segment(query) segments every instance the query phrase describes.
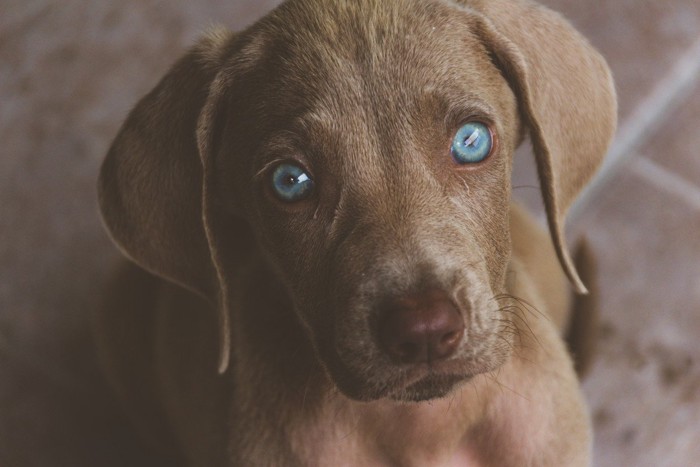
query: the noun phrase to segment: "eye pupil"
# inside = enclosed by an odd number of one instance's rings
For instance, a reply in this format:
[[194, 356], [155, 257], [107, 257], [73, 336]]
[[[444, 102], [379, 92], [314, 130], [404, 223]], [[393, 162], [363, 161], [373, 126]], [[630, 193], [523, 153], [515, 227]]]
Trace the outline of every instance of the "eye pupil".
[[276, 167], [272, 173], [271, 182], [272, 190], [276, 197], [282, 201], [287, 202], [293, 202], [300, 201], [309, 197], [313, 191], [314, 185], [313, 181], [303, 168], [293, 163], [282, 163]]
[[456, 162], [462, 165], [478, 163], [484, 160], [491, 152], [493, 145], [491, 133], [485, 124], [478, 122], [469, 122], [461, 127], [456, 134], [451, 148], [451, 152]]

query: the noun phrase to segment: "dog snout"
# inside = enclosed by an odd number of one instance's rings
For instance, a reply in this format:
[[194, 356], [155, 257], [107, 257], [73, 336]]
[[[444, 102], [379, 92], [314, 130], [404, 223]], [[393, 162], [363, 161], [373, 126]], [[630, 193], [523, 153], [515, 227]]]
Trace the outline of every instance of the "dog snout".
[[447, 294], [442, 289], [430, 289], [421, 292], [403, 296], [389, 300], [385, 306], [379, 322], [378, 334], [381, 347], [394, 362], [401, 363], [417, 364], [422, 363], [432, 363], [446, 359], [453, 355], [461, 342], [465, 329], [462, 316]]

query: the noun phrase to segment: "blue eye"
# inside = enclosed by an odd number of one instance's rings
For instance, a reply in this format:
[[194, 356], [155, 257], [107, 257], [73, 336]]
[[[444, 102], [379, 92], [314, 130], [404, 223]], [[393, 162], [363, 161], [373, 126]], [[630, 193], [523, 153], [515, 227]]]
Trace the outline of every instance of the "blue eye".
[[483, 161], [491, 152], [493, 145], [492, 136], [490, 130], [485, 124], [478, 122], [469, 122], [460, 128], [457, 132], [452, 142], [451, 151], [453, 157], [458, 164], [473, 164]]
[[282, 163], [276, 167], [272, 174], [272, 188], [274, 193], [281, 201], [290, 202], [300, 201], [309, 197], [314, 189], [314, 183], [306, 171], [299, 166], [292, 163]]

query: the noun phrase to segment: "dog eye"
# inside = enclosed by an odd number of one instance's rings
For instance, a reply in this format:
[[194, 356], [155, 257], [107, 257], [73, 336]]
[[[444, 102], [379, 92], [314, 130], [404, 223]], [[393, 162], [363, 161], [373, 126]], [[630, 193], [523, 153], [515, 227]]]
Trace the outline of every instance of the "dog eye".
[[477, 163], [483, 161], [491, 152], [493, 145], [492, 136], [490, 130], [485, 124], [478, 122], [468, 122], [458, 130], [453, 140], [451, 148], [451, 154], [456, 162], [463, 165]]
[[277, 198], [285, 202], [295, 202], [303, 200], [310, 196], [314, 187], [314, 183], [309, 174], [302, 168], [295, 164], [286, 162], [277, 166], [272, 173], [272, 189]]

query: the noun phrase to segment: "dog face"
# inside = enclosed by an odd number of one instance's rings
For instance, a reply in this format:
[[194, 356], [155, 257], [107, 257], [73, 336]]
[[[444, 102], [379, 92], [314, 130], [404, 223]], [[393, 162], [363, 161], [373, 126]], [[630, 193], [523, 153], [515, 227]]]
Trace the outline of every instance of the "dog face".
[[[375, 5], [375, 14], [367, 20], [358, 6], [327, 4], [289, 11], [282, 10], [241, 40], [254, 44], [256, 51], [242, 49], [248, 60], [248, 68], [233, 78], [224, 98], [220, 148], [216, 154], [216, 186], [224, 203], [247, 221], [265, 255], [285, 286], [322, 362], [341, 389], [353, 398], [370, 399], [387, 396], [413, 399], [443, 396], [455, 382], [498, 366], [506, 358], [510, 333], [500, 333], [509, 316], [500, 311], [496, 296], [504, 292], [504, 279], [510, 252], [508, 215], [511, 157], [520, 129], [515, 96], [477, 37], [469, 33], [467, 20], [442, 3], [385, 2]], [[388, 323], [393, 302], [429, 295], [442, 294], [454, 318], [462, 321], [464, 329], [449, 357], [398, 358], [385, 348], [393, 327], [404, 325], [400, 317]], [[482, 162], [459, 162], [452, 147], [457, 132], [475, 121], [492, 147]], [[278, 187], [279, 177], [306, 177], [295, 187]], [[429, 316], [407, 326], [431, 326], [436, 318]], [[440, 300], [427, 298], [422, 308], [439, 307]], [[314, 24], [320, 14], [330, 24], [326, 28]], [[282, 27], [292, 14], [294, 27]], [[414, 338], [396, 344], [411, 346]], [[303, 190], [288, 197], [287, 190]], [[343, 32], [355, 29], [351, 39]]]
[[[227, 356], [229, 309], [239, 291], [233, 279], [243, 249], [259, 251], [287, 292], [294, 309], [331, 380], [349, 397], [366, 400], [388, 397], [405, 400], [421, 400], [444, 396], [459, 382], [498, 367], [509, 357], [511, 317], [503, 297], [510, 256], [509, 218], [511, 155], [527, 127], [535, 149], [552, 236], [565, 269], [577, 284], [562, 238], [561, 225], [565, 210], [602, 158], [614, 128], [614, 95], [605, 63], [559, 16], [528, 3], [421, 1], [417, 0], [338, 2], [291, 0], [238, 36], [211, 36], [195, 47], [133, 111], [110, 151], [101, 176], [100, 195], [105, 220], [118, 244], [143, 267], [214, 299], [220, 308], [224, 368]], [[581, 103], [564, 109], [562, 96], [574, 92]], [[545, 52], [541, 44], [552, 32], [562, 37]], [[244, 227], [254, 237], [250, 245], [236, 233]]]

